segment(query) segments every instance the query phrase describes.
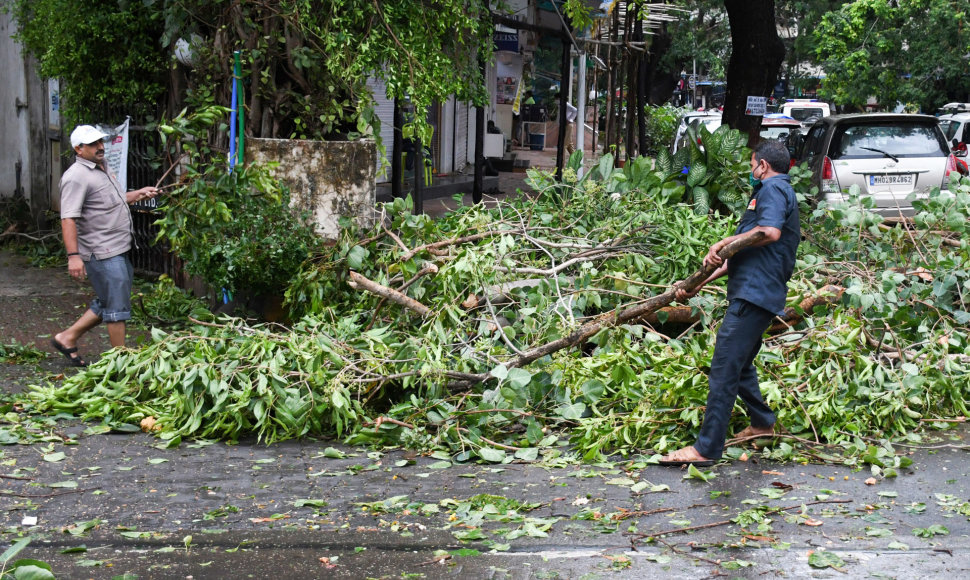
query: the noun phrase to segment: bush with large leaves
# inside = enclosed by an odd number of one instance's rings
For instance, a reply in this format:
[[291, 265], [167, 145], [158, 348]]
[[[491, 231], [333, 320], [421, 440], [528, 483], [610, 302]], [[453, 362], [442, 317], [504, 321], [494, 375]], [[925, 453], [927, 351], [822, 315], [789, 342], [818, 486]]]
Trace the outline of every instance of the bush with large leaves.
[[687, 144], [672, 155], [665, 148], [659, 152], [656, 162], [657, 167], [665, 176], [665, 180], [675, 183], [682, 188], [680, 197], [673, 199], [692, 204], [697, 213], [704, 214], [711, 210], [734, 213], [743, 212], [750, 190], [747, 185], [747, 175], [750, 171], [749, 163], [751, 152], [745, 145], [747, 136], [722, 124], [713, 133], [701, 123], [700, 128], [693, 126], [687, 128]]

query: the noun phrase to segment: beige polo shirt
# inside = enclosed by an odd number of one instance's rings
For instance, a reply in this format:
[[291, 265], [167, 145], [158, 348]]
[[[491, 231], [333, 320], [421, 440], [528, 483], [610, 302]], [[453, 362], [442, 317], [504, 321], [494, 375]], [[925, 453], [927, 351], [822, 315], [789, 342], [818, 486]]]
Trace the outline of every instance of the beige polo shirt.
[[125, 253], [133, 246], [133, 223], [125, 195], [115, 177], [102, 169], [96, 163], [76, 156], [76, 161], [63, 175], [60, 182], [61, 208], [61, 219], [74, 218], [77, 227], [78, 239], [78, 250], [83, 260], [87, 261], [94, 257], [101, 260]]

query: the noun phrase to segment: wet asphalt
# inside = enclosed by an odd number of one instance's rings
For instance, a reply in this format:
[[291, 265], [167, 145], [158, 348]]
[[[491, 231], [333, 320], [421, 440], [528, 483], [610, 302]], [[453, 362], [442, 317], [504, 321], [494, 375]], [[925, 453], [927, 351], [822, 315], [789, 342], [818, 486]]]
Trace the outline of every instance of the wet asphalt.
[[[145, 433], [97, 433], [88, 425], [65, 418], [47, 426], [12, 409], [0, 419], [0, 551], [24, 536], [33, 540], [19, 556], [47, 561], [58, 578], [773, 578], [970, 578], [970, 428], [927, 433], [919, 448], [896, 447], [914, 461], [895, 478], [873, 477], [869, 467], [768, 463], [751, 449], [749, 461], [727, 461], [711, 469], [712, 480], [685, 479], [683, 470], [644, 465], [638, 456], [601, 464], [580, 463], [563, 445], [535, 464], [460, 464], [403, 450], [379, 451], [345, 446], [333, 441], [292, 441], [268, 446], [251, 440], [233, 445], [190, 441], [170, 450]], [[61, 271], [33, 269], [8, 252], [0, 254], [0, 341], [32, 342], [45, 350], [50, 334], [79, 314], [87, 294]], [[0, 391], [8, 394], [69, 371], [58, 354], [36, 364], [0, 366]], [[105, 335], [87, 339], [82, 353], [107, 347]], [[482, 503], [500, 508], [473, 513]]]

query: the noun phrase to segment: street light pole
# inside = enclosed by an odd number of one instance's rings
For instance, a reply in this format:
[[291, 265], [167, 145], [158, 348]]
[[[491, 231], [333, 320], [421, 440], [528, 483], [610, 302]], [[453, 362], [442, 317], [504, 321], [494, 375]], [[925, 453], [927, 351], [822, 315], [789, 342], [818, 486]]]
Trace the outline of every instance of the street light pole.
[[697, 97], [697, 86], [696, 63], [696, 59], [693, 59], [691, 83], [692, 85], [692, 97], [691, 104], [693, 109], [697, 109], [696, 101]]
[[[585, 111], [587, 95], [586, 80], [586, 69], [587, 57], [585, 49], [580, 52], [579, 59], [579, 68], [577, 78], [577, 100], [576, 145], [578, 150], [584, 155], [585, 137], [585, 120], [586, 116]], [[577, 173], [577, 177], [582, 177], [584, 172], [582, 164]]]

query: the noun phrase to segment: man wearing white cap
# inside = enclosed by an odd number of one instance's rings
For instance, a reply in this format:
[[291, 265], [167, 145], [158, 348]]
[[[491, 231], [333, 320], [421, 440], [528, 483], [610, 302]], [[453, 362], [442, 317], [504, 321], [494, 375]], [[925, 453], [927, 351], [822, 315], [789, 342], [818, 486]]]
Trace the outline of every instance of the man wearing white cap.
[[130, 298], [134, 271], [127, 255], [133, 244], [132, 219], [128, 205], [156, 196], [160, 190], [152, 186], [125, 193], [106, 166], [103, 140], [107, 135], [91, 125], [78, 125], [71, 134], [71, 144], [76, 154], [76, 161], [63, 175], [60, 182], [62, 232], [68, 259], [68, 271], [76, 280], [89, 279], [97, 296], [82, 316], [70, 327], [55, 335], [51, 341], [52, 346], [64, 355], [74, 367], [87, 365], [78, 354], [77, 343], [81, 336], [102, 322], [106, 323], [110, 343], [114, 347], [125, 346], [126, 322], [131, 316]]

